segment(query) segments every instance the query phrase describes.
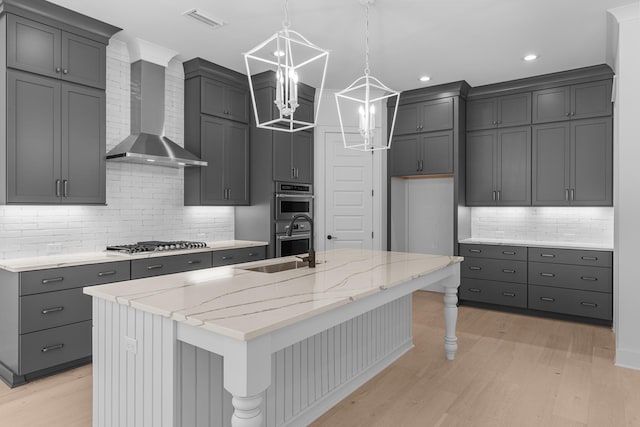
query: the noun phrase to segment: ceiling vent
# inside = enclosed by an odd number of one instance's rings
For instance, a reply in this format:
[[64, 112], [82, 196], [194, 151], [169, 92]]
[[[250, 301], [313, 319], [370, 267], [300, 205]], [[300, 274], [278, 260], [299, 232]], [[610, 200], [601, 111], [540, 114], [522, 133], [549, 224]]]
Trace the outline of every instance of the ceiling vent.
[[223, 26], [227, 24], [225, 22], [206, 13], [198, 9], [193, 8], [183, 13], [183, 15], [189, 17], [202, 23], [214, 29], [216, 29]]

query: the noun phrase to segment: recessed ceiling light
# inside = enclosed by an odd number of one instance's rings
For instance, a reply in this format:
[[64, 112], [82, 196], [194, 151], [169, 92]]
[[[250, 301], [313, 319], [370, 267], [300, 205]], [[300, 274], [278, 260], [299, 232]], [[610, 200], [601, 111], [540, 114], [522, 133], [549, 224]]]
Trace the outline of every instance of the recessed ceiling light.
[[426, 76], [421, 76], [419, 79], [419, 81], [423, 82], [427, 82], [431, 80], [431, 77], [424, 75]]
[[529, 54], [525, 56], [524, 56], [523, 60], [529, 62], [534, 61], [539, 58], [539, 56], [535, 54]]
[[279, 57], [285, 56], [285, 52], [281, 50], [276, 50], [278, 51], [274, 51], [273, 54], [274, 56]]

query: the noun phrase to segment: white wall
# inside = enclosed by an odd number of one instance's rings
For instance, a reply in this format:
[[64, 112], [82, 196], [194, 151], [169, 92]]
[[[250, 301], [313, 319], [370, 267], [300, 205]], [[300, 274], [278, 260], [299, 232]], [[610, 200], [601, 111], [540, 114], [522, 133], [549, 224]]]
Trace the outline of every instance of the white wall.
[[638, 307], [640, 300], [640, 278], [637, 267], [638, 259], [637, 247], [640, 240], [640, 170], [638, 163], [640, 156], [640, 130], [637, 125], [640, 121], [640, 104], [637, 99], [640, 93], [640, 1], [609, 11], [619, 26], [610, 32], [615, 36], [617, 31], [617, 43], [609, 43], [608, 46], [617, 46], [616, 51], [607, 56], [614, 61], [618, 87], [614, 113], [614, 249], [614, 325], [616, 329], [616, 365], [640, 369], [640, 311]]
[[[218, 240], [234, 239], [233, 207], [183, 207], [183, 170], [147, 165], [121, 164], [107, 161], [107, 186], [106, 190], [107, 206], [0, 206], [0, 258], [15, 258], [60, 253], [102, 251], [106, 245], [155, 239]], [[130, 68], [128, 51], [125, 43], [113, 39], [107, 50], [107, 152], [128, 135], [130, 123]], [[183, 146], [184, 77], [181, 63], [173, 60], [166, 72], [165, 107], [165, 132], [168, 137]]]

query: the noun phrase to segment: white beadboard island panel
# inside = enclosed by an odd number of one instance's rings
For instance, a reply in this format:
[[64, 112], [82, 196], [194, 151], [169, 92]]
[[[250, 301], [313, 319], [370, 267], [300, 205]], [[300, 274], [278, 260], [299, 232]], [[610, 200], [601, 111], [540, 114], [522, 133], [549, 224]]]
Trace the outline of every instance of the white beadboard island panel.
[[[125, 308], [127, 314], [118, 327], [101, 325], [115, 320], [94, 312], [94, 350], [103, 352], [94, 363], [94, 400], [114, 394], [113, 378], [120, 378], [117, 388], [129, 395], [126, 408], [135, 424], [120, 425], [142, 425], [173, 402], [172, 425], [228, 425], [230, 421], [235, 427], [271, 425], [306, 425], [411, 348], [411, 292], [427, 287], [445, 291], [445, 351], [447, 358], [453, 359], [457, 346], [455, 334], [457, 291], [459, 283], [459, 257], [358, 250], [337, 250], [318, 254], [323, 262], [314, 269], [303, 268], [271, 274], [249, 271], [244, 268], [262, 264], [284, 262], [286, 258], [252, 263], [230, 268], [218, 268], [166, 276], [85, 288], [86, 292], [106, 306]], [[170, 368], [162, 371], [170, 380], [156, 379], [153, 366], [157, 353], [140, 352], [147, 348], [159, 349], [163, 361], [173, 361]], [[99, 344], [110, 340], [120, 344], [118, 363], [106, 363], [109, 352]], [[152, 326], [158, 322], [172, 322], [171, 335], [155, 333]], [[108, 408], [107, 404], [95, 401], [97, 408]], [[145, 390], [152, 390], [153, 398], [146, 396]]]

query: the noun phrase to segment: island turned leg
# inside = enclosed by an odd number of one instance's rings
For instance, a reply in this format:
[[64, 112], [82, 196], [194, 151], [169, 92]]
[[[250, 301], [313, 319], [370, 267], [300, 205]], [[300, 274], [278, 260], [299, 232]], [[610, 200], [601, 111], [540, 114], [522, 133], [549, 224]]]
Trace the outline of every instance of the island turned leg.
[[444, 305], [445, 327], [444, 347], [445, 349], [447, 360], [454, 360], [456, 352], [458, 347], [457, 342], [456, 331], [457, 315], [458, 311], [457, 304], [458, 300], [457, 295], [457, 287], [445, 287]]
[[263, 415], [261, 409], [262, 400], [263, 400], [262, 394], [257, 394], [259, 395], [245, 397], [233, 396], [232, 403], [235, 410], [234, 411], [231, 422], [232, 427], [263, 427]]

